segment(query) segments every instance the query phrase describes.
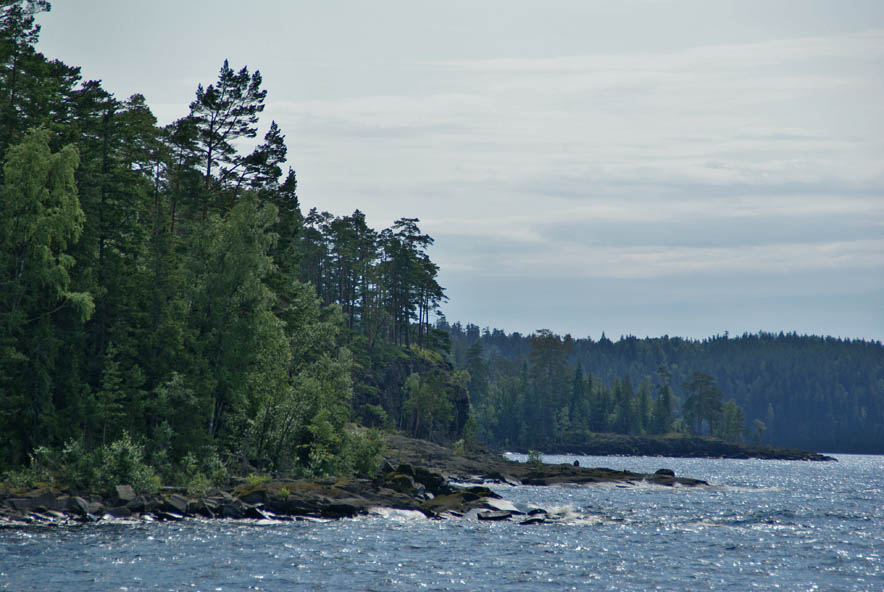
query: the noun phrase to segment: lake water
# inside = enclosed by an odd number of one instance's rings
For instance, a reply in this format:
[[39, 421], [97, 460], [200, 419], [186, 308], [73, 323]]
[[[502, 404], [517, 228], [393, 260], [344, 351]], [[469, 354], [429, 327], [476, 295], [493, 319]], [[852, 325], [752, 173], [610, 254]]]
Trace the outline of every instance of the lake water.
[[403, 512], [340, 521], [271, 523], [187, 520], [180, 522], [123, 524], [101, 523], [66, 528], [46, 527], [0, 530], [0, 589], [19, 591], [167, 590], [184, 591], [297, 590], [772, 590], [884, 590], [884, 456], [837, 455], [839, 463], [616, 457], [545, 457], [545, 461], [571, 462], [578, 458], [581, 465], [650, 472], [663, 467], [716, 484], [711, 488], [585, 486], [496, 488], [504, 497], [518, 504], [554, 507], [570, 516], [560, 523], [528, 526], [460, 520], [435, 521]]

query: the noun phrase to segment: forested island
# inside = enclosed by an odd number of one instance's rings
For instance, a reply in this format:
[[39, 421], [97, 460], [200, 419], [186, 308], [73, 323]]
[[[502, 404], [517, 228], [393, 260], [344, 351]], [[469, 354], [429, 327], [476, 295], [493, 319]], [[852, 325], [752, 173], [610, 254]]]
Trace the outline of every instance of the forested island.
[[284, 131], [272, 121], [259, 139], [267, 94], [259, 71], [223, 63], [216, 78], [198, 86], [179, 119], [160, 127], [142, 95], [117, 99], [96, 80], [82, 80], [79, 69], [37, 52], [38, 14], [50, 8], [47, 1], [8, 0], [0, 4], [0, 379], [0, 470], [10, 487], [49, 486], [108, 492], [122, 483], [153, 494], [165, 483], [199, 497], [238, 476], [302, 478], [379, 474], [389, 432], [444, 444], [465, 455], [483, 449], [578, 450], [602, 433], [663, 437], [712, 436], [731, 443], [879, 453], [884, 451], [884, 350], [881, 343], [786, 334], [719, 336], [701, 342], [672, 338], [572, 339], [542, 329], [529, 336], [449, 322], [439, 312], [445, 296], [429, 251], [434, 239], [421, 231], [418, 218], [402, 217], [383, 230], [370, 228], [362, 211], [339, 217], [314, 207], [303, 213], [294, 170], [288, 167]]

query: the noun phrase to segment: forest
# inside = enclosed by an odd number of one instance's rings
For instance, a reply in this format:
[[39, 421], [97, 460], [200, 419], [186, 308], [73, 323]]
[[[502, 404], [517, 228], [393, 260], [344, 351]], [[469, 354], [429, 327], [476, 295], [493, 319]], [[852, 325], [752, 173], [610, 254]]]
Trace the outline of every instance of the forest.
[[410, 217], [378, 231], [367, 226], [362, 212], [339, 218], [314, 209], [302, 215], [294, 170], [283, 170], [287, 155], [284, 133], [274, 122], [260, 122], [267, 98], [260, 72], [223, 62], [216, 79], [199, 85], [177, 121], [160, 127], [142, 95], [118, 99], [93, 80], [81, 80], [79, 69], [38, 53], [39, 14], [51, 8], [47, 2], [2, 1], [0, 12], [0, 351], [0, 469], [39, 464], [80, 468], [73, 481], [96, 482], [120, 464], [151, 468], [156, 480], [215, 479], [230, 469], [316, 475], [362, 470], [376, 462], [380, 444], [376, 433], [356, 424], [397, 427], [417, 436], [451, 441], [463, 429], [468, 411], [465, 373], [454, 370], [443, 354], [448, 335], [434, 330], [429, 320], [444, 296], [426, 250], [433, 242]]
[[72, 483], [106, 483], [128, 470], [144, 488], [163, 482], [212, 482], [236, 471], [313, 476], [373, 470], [381, 453], [380, 429], [445, 443], [538, 446], [581, 437], [592, 431], [661, 434], [678, 431], [833, 450], [881, 451], [884, 433], [884, 380], [881, 344], [788, 335], [753, 335], [696, 342], [674, 339], [572, 340], [542, 330], [529, 337], [447, 323], [439, 311], [445, 295], [429, 253], [434, 239], [421, 231], [418, 218], [402, 217], [385, 229], [370, 228], [362, 211], [339, 217], [315, 207], [303, 212], [282, 129], [261, 119], [268, 97], [259, 71], [223, 62], [216, 77], [198, 85], [178, 120], [159, 126], [143, 95], [119, 99], [74, 67], [37, 52], [39, 14], [50, 9], [47, 1], [0, 0], [0, 434], [0, 471], [63, 469]]
[[641, 339], [627, 335], [614, 342], [602, 334], [599, 339], [562, 337], [543, 330], [527, 336], [458, 323], [441, 325], [452, 338], [452, 360], [471, 374], [470, 394], [482, 439], [497, 446], [544, 447], [568, 441], [579, 442], [593, 431], [638, 435], [677, 432], [714, 435], [729, 440], [827, 451], [881, 453], [884, 449], [884, 348], [880, 342], [764, 332], [733, 337], [726, 334], [702, 340], [665, 337]]

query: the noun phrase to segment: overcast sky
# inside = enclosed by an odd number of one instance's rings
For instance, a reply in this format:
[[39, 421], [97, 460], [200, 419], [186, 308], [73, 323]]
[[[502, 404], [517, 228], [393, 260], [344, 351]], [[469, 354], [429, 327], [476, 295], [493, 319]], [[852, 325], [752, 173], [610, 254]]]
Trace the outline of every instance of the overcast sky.
[[884, 2], [839, 0], [685, 1], [644, 0], [452, 1], [203, 1], [55, 0], [52, 13], [42, 16], [41, 52], [82, 68], [84, 79], [98, 79], [121, 99], [140, 91], [163, 124], [185, 115], [197, 84], [214, 82], [222, 60], [261, 71], [268, 94], [264, 127], [274, 118], [287, 136], [291, 166], [297, 171], [301, 204], [345, 216], [358, 207], [377, 229], [400, 217], [416, 217], [437, 242], [430, 252], [450, 300], [442, 308], [448, 319], [528, 333], [543, 327], [577, 336], [663, 335], [695, 337], [765, 330], [884, 339]]

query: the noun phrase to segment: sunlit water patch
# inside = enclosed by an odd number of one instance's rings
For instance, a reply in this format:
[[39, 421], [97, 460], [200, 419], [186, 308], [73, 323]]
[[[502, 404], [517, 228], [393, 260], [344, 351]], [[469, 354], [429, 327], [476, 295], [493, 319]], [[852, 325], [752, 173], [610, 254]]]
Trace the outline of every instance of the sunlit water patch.
[[510, 522], [493, 523], [465, 520], [427, 521], [414, 513], [382, 510], [357, 519], [327, 522], [251, 522], [192, 520], [171, 523], [97, 524], [60, 528], [44, 527], [0, 530], [0, 589], [20, 591], [87, 590], [537, 590], [588, 589], [627, 590], [884, 590], [884, 456], [838, 456], [840, 463], [772, 461], [606, 457], [547, 457], [543, 460], [645, 472], [668, 467], [678, 474], [708, 480], [711, 488], [667, 488], [638, 483], [632, 486], [499, 487], [498, 491], [519, 507], [542, 507], [561, 516], [555, 523], [525, 526]]

